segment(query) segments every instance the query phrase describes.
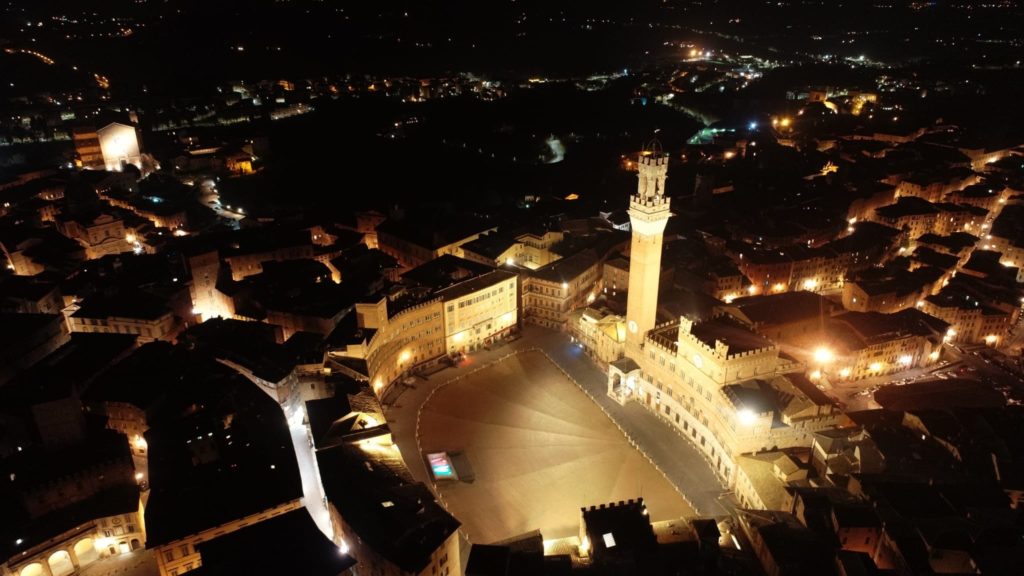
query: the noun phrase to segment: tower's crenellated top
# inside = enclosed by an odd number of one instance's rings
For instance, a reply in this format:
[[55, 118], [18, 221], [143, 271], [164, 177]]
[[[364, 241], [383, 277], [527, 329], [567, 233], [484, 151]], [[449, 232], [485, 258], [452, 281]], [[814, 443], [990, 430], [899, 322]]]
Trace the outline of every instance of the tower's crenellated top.
[[642, 201], [654, 198], [659, 198], [665, 196], [665, 182], [667, 178], [668, 156], [658, 149], [642, 151], [637, 163], [638, 187], [635, 197]]

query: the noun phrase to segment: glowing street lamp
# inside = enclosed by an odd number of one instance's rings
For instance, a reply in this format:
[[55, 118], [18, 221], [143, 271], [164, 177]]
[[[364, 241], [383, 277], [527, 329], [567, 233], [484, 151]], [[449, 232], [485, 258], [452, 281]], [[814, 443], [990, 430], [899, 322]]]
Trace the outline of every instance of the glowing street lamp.
[[818, 347], [813, 353], [815, 362], [822, 364], [828, 364], [834, 360], [834, 353], [830, 349], [823, 347]]
[[757, 414], [752, 410], [748, 408], [743, 408], [737, 412], [737, 416], [739, 423], [745, 426], [750, 426], [756, 423], [757, 419]]
[[148, 443], [143, 437], [139, 435], [135, 435], [133, 442], [134, 445], [137, 450], [146, 450], [148, 447]]

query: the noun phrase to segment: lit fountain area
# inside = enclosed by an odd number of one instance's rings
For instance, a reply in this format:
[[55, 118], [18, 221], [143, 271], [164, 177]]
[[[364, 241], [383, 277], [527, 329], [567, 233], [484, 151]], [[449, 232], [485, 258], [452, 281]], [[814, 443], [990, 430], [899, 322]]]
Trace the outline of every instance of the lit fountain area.
[[437, 491], [450, 512], [459, 520], [472, 543], [492, 543], [539, 529], [546, 540], [566, 538], [579, 534], [581, 507], [643, 497], [654, 522], [695, 515], [680, 494], [627, 440], [613, 422], [540, 351], [523, 351], [453, 380], [439, 388], [423, 406], [417, 427], [421, 452], [439, 479], [444, 477], [448, 465], [453, 479], [436, 481]]

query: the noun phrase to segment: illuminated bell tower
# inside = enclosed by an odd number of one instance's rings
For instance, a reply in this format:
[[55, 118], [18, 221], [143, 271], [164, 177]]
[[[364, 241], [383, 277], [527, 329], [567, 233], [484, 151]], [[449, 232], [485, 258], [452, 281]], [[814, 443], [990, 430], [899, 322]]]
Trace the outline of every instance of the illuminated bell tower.
[[653, 148], [642, 153], [638, 161], [638, 190], [631, 198], [628, 212], [632, 230], [627, 307], [627, 330], [626, 341], [627, 349], [639, 349], [647, 332], [654, 327], [656, 319], [663, 239], [663, 234], [670, 215], [670, 199], [665, 194], [665, 183], [667, 176], [668, 156], [661, 152], [656, 142]]

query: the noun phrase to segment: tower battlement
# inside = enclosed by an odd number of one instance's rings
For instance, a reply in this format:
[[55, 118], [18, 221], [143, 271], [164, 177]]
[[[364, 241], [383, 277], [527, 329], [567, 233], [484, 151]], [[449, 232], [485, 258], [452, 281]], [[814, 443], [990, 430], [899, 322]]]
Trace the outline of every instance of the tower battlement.
[[670, 199], [665, 196], [658, 196], [644, 197], [638, 194], [634, 194], [630, 199], [630, 208], [647, 212], [665, 210], [669, 210]]
[[638, 164], [642, 166], [655, 167], [663, 167], [667, 168], [668, 162], [668, 155], [661, 153], [654, 153], [652, 154], [641, 154], [638, 159]]
[[636, 196], [643, 199], [657, 198], [665, 195], [664, 185], [667, 178], [668, 156], [660, 152], [644, 152], [638, 159], [637, 167], [638, 185]]

